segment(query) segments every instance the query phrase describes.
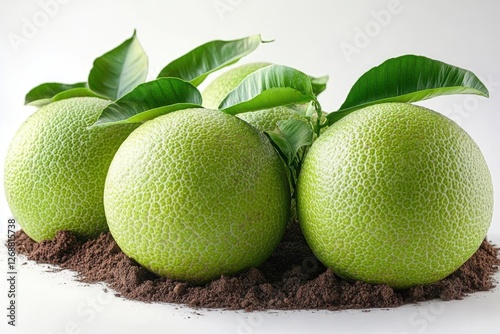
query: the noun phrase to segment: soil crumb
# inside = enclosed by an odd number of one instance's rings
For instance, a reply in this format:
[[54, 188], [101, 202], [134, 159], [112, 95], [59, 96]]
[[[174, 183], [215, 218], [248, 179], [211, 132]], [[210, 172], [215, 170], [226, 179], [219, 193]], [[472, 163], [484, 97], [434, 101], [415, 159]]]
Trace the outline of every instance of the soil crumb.
[[281, 243], [269, 259], [257, 268], [252, 268], [236, 276], [223, 276], [203, 286], [197, 286], [156, 276], [143, 268], [121, 251], [109, 233], [101, 234], [98, 238], [86, 241], [80, 240], [73, 234], [65, 231], [59, 232], [53, 240], [37, 243], [32, 240], [22, 231], [16, 233], [16, 251], [37, 262], [49, 264], [78, 272], [78, 279], [85, 283], [104, 282], [119, 296], [133, 300], [182, 304], [197, 308], [218, 308], [234, 310], [241, 309], [248, 311], [273, 309], [278, 310], [319, 309], [335, 310], [350, 309], [387, 308], [434, 299], [450, 300], [461, 299], [474, 292], [491, 290], [496, 285], [493, 276], [500, 264], [499, 249], [485, 240], [477, 251], [467, 262], [451, 275], [435, 284], [417, 286], [404, 290], [395, 290], [385, 285], [370, 284], [358, 281], [349, 282], [339, 277], [325, 267], [316, 259], [306, 243], [297, 224], [291, 224]]

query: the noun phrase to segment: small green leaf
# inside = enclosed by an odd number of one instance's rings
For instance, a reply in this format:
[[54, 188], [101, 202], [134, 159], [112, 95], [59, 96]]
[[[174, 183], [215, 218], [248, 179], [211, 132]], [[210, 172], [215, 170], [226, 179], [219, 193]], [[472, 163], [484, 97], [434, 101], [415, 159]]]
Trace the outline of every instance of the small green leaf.
[[86, 83], [82, 82], [74, 84], [50, 83], [45, 83], [37, 86], [28, 92], [25, 98], [25, 105], [40, 106], [47, 104], [51, 102], [53, 97], [62, 92], [73, 89], [78, 88], [82, 88], [86, 87]]
[[236, 114], [244, 112], [255, 111], [297, 103], [304, 103], [315, 99], [310, 77], [303, 73], [295, 69], [281, 65], [274, 64], [262, 68], [250, 74], [242, 80], [238, 86], [226, 96], [219, 106], [219, 109], [229, 114]]
[[266, 132], [265, 133], [268, 137], [286, 164], [290, 172], [290, 177], [293, 193], [295, 192], [297, 177], [300, 170], [301, 162], [303, 158], [304, 152], [303, 150], [301, 155], [299, 153], [302, 148], [312, 146], [313, 138], [313, 131], [310, 123], [305, 120], [297, 119], [277, 121], [277, 127], [274, 131]]
[[327, 83], [329, 79], [329, 76], [315, 77], [310, 76], [312, 86], [314, 94], [317, 96], [325, 90], [326, 90], [327, 86]]
[[136, 36], [135, 30], [133, 36], [117, 47], [95, 60], [89, 75], [88, 82], [90, 89], [99, 94], [108, 97], [113, 100], [120, 98], [137, 86], [145, 81], [148, 71], [148, 59]]
[[92, 126], [99, 126], [126, 123], [142, 122], [153, 118], [176, 110], [194, 107], [201, 107], [202, 100], [201, 93], [192, 84], [177, 78], [159, 78], [159, 79], [141, 84], [136, 87], [130, 92], [114, 102], [108, 105], [102, 112], [96, 123]]
[[176, 77], [190, 82], [196, 86], [202, 83], [209, 74], [229, 65], [236, 63], [240, 59], [253, 51], [263, 42], [260, 35], [254, 35], [242, 39], [227, 41], [218, 40], [209, 42], [196, 48], [177, 59], [171, 62], [162, 69], [158, 77]]
[[293, 150], [290, 144], [285, 137], [279, 130], [277, 130], [270, 132], [264, 132], [269, 138], [271, 142], [274, 146], [282, 158], [286, 163], [289, 168], [293, 161], [294, 157], [292, 153]]
[[277, 121], [277, 127], [289, 144], [291, 151], [292, 157], [295, 158], [300, 149], [303, 147], [312, 145], [313, 139], [313, 131], [311, 125], [307, 121], [298, 119], [291, 119], [287, 120]]
[[352, 87], [345, 101], [337, 112], [332, 112], [327, 116], [329, 125], [353, 111], [371, 105], [388, 102], [414, 102], [442, 95], [459, 94], [473, 94], [488, 97], [488, 90], [480, 80], [470, 71], [435, 60], [421, 56], [411, 55], [406, 55], [390, 59], [362, 75]]
[[313, 139], [313, 131], [311, 126], [307, 121], [298, 119], [281, 120], [277, 122], [277, 128], [273, 131], [265, 132], [269, 137], [282, 156], [289, 167], [291, 167], [297, 160], [298, 162], [297, 154], [302, 147], [308, 146], [312, 145]]

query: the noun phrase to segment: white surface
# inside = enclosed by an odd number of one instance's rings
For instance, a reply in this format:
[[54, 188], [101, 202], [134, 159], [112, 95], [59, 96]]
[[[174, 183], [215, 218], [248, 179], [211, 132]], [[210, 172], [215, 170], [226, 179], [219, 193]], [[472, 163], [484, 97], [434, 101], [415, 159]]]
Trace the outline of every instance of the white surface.
[[[85, 80], [95, 58], [130, 37], [134, 28], [150, 58], [151, 78], [170, 60], [209, 40], [237, 38], [261, 32], [264, 39], [275, 39], [275, 43], [263, 45], [243, 62], [264, 60], [296, 67], [312, 75], [330, 75], [329, 87], [319, 99], [327, 111], [339, 107], [352, 84], [362, 73], [388, 58], [409, 53], [420, 54], [472, 70], [483, 79], [490, 91], [490, 99], [471, 96], [443, 97], [421, 103], [453, 118], [471, 135], [481, 148], [489, 165], [496, 190], [495, 213], [489, 235], [500, 235], [500, 157], [498, 153], [500, 114], [500, 44], [499, 1], [450, 1], [380, 0], [374, 1], [216, 0], [159, 1], [35, 0], [15, 1], [0, 0], [0, 98], [2, 109], [0, 125], [0, 161], [4, 160], [8, 144], [19, 126], [34, 109], [23, 107], [24, 96], [29, 89], [41, 83], [50, 81], [71, 83]], [[408, 333], [448, 332], [492, 332], [500, 327], [498, 320], [492, 318], [500, 309], [500, 292], [475, 295], [461, 302], [422, 304], [389, 311], [359, 312], [296, 312], [260, 313], [261, 325], [248, 327], [253, 315], [229, 312], [204, 312], [199, 316], [193, 311], [165, 305], [145, 305], [113, 298], [90, 322], [76, 313], [75, 308], [93, 296], [99, 296], [101, 288], [94, 286], [84, 288], [61, 275], [42, 273], [38, 267], [29, 265], [20, 275], [20, 308], [18, 333], [32, 333], [22, 329], [32, 326], [39, 333], [70, 333], [64, 327], [68, 321], [76, 321], [82, 333], [96, 333], [119, 326], [123, 333], [133, 332], [147, 323], [156, 328], [177, 332], [188, 332], [198, 328], [205, 332], [236, 333], [291, 332], [295, 331], [367, 333], [385, 332]], [[1, 183], [0, 190], [0, 235], [6, 236], [6, 221], [10, 215]], [[433, 308], [443, 311], [439, 316], [421, 315]], [[3, 278], [0, 291], [2, 310], [6, 297]], [[0, 261], [1, 273], [5, 271], [5, 263]], [[361, 35], [364, 30], [368, 35], [365, 39]], [[3, 162], [0, 171], [3, 176]]]

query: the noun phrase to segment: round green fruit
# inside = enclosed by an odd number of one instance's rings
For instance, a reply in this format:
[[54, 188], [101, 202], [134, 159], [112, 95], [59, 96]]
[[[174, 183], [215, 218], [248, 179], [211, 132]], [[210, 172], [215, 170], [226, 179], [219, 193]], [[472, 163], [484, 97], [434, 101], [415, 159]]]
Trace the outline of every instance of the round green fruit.
[[260, 264], [271, 254], [282, 238], [289, 218], [290, 192], [284, 167], [276, 151], [264, 135], [236, 117], [218, 111], [199, 108], [176, 111], [147, 122], [134, 131], [121, 146], [111, 164], [106, 182], [104, 197], [105, 208], [111, 233], [123, 252], [151, 271], [161, 276], [200, 283], [208, 281], [221, 275], [230, 275]]
[[118, 147], [136, 126], [120, 126], [104, 128], [88, 129], [97, 119], [101, 111], [110, 102], [102, 99], [92, 98], [73, 98], [48, 104], [31, 115], [19, 129], [12, 141], [6, 157], [4, 177], [6, 197], [13, 215], [26, 233], [36, 241], [51, 239], [61, 230], [67, 230], [85, 238], [90, 238], [108, 230], [104, 213], [103, 200], [104, 183], [109, 165]]
[[493, 206], [493, 193], [490, 173], [479, 148], [463, 129], [442, 115], [422, 107], [401, 103], [388, 103], [368, 107], [354, 112], [337, 122], [315, 141], [304, 162], [298, 185], [298, 203], [299, 219], [305, 238], [318, 259], [339, 275], [347, 279], [386, 284], [395, 288], [406, 288], [419, 284], [429, 284], [444, 278], [458, 268], [477, 250], [485, 236], [491, 222]]

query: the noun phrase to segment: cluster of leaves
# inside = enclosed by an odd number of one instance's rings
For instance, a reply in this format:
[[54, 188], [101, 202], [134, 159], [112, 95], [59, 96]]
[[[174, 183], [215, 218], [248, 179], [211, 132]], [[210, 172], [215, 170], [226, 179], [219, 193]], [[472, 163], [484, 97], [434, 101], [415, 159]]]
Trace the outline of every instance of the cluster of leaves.
[[[354, 84], [344, 102], [338, 110], [327, 113], [322, 109], [317, 96], [326, 89], [328, 77], [315, 78], [291, 67], [275, 64], [264, 67], [252, 73], [242, 80], [238, 86], [225, 97], [218, 107], [220, 111], [233, 115], [287, 105], [309, 105], [299, 110], [304, 119], [285, 120], [277, 122], [275, 130], [267, 134], [295, 176], [307, 150], [315, 136], [319, 136], [321, 128], [329, 126], [351, 112], [373, 104], [388, 102], [413, 102], [449, 94], [475, 94], [488, 97], [488, 91], [481, 81], [471, 72], [439, 61], [416, 55], [404, 55], [386, 61], [362, 75]], [[26, 104], [38, 106], [67, 98], [87, 96], [98, 97], [112, 101], [102, 112], [93, 127], [108, 126], [126, 123], [144, 122], [161, 115], [181, 109], [202, 107], [202, 96], [197, 87], [212, 73], [237, 62], [264, 42], [259, 35], [228, 41], [211, 41], [196, 48], [171, 62], [162, 69], [156, 79], [146, 82], [148, 71], [148, 59], [134, 32], [133, 36], [118, 46], [95, 60], [87, 81], [74, 84], [48, 83], [37, 86], [26, 95]]]

